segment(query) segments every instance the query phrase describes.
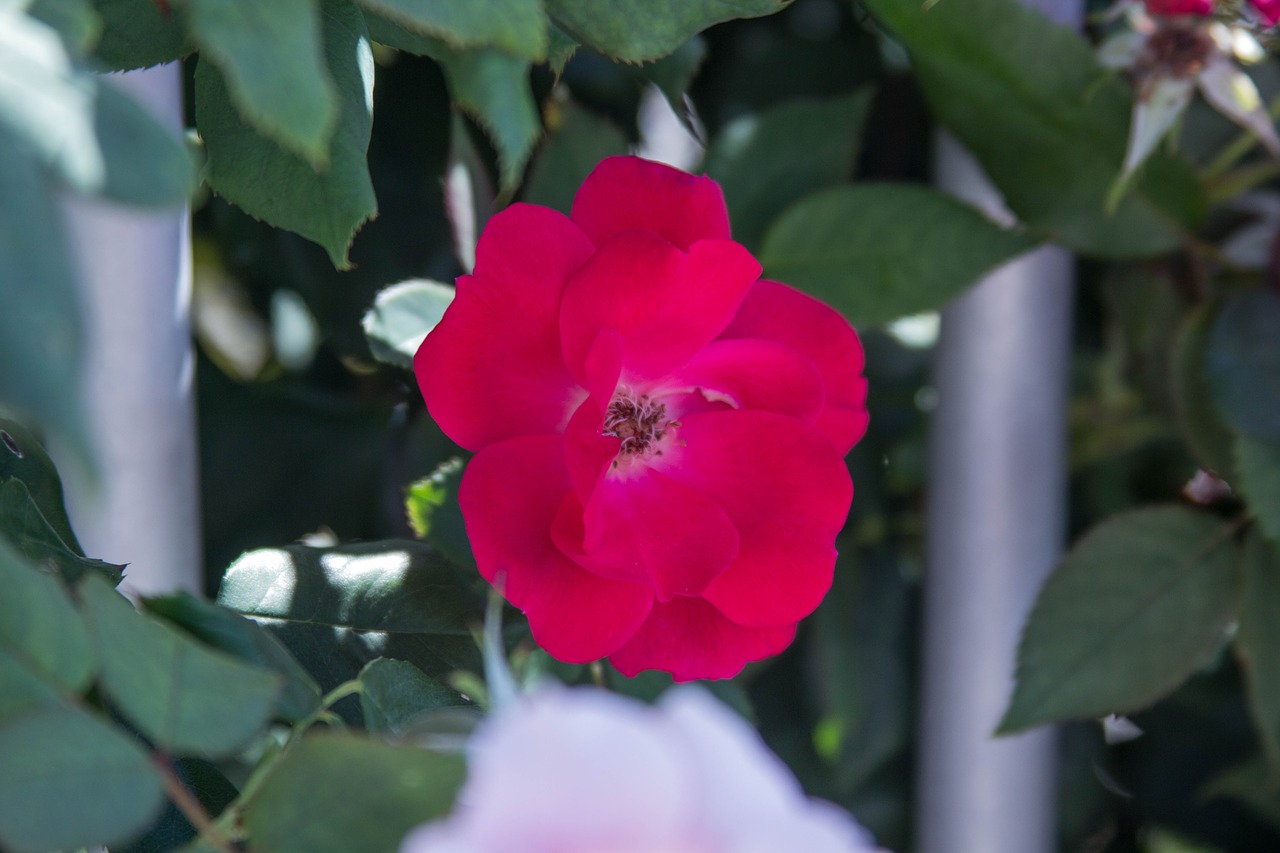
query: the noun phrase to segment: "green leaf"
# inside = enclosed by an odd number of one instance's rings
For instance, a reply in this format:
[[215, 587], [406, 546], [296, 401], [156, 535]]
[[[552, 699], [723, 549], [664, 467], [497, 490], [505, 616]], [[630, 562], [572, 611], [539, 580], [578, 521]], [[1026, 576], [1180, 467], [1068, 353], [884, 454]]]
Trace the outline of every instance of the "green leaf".
[[410, 484], [406, 491], [405, 509], [411, 527], [418, 538], [431, 541], [433, 515], [452, 498], [455, 504], [457, 489], [464, 463], [461, 457], [452, 457], [438, 465], [431, 474]]
[[761, 114], [743, 116], [726, 127], [712, 143], [703, 166], [708, 175], [720, 183], [725, 195], [735, 239], [751, 248], [757, 248], [768, 226], [790, 205], [811, 192], [849, 179], [857, 160], [861, 133], [871, 102], [872, 90], [864, 89], [848, 97], [830, 100], [795, 100]]
[[1259, 754], [1227, 769], [1209, 781], [1198, 793], [1198, 799], [1204, 802], [1227, 796], [1244, 804], [1256, 817], [1280, 827], [1280, 797], [1276, 794], [1268, 762]]
[[414, 356], [426, 335], [438, 324], [454, 297], [454, 288], [432, 280], [414, 279], [393, 285], [379, 292], [372, 307], [364, 316], [362, 325], [373, 355], [381, 361], [412, 370]]
[[170, 205], [184, 200], [191, 188], [194, 171], [190, 157], [179, 137], [159, 125], [149, 112], [115, 89], [111, 83], [74, 67], [55, 31], [34, 20], [0, 8], [0, 129], [7, 126], [41, 162], [71, 188], [86, 194], [99, 194], [127, 203], [145, 205]]
[[88, 633], [65, 591], [56, 579], [29, 566], [16, 551], [0, 540], [0, 609], [0, 685], [0, 720], [17, 711], [36, 705], [46, 705], [56, 701], [59, 694], [78, 694], [86, 688], [95, 671], [95, 660]]
[[[201, 51], [201, 61], [214, 63], [225, 81], [232, 103], [254, 128], [289, 151], [306, 159], [319, 171], [329, 163], [329, 143], [339, 119], [339, 95], [326, 64], [326, 48], [322, 38], [321, 11], [313, 0], [275, 0], [265, 3], [254, 0], [185, 0], [188, 26]], [[339, 26], [352, 28], [358, 13], [350, 9]]]
[[575, 194], [585, 178], [600, 161], [610, 156], [625, 154], [629, 148], [625, 136], [612, 122], [585, 109], [571, 100], [560, 103], [554, 102], [548, 106], [548, 126], [550, 131], [533, 160], [523, 194], [524, 201], [550, 207], [566, 214], [570, 212]]
[[914, 0], [866, 0], [864, 5], [891, 30], [910, 52], [915, 72], [934, 114], [974, 153], [1013, 211], [1026, 223], [1078, 252], [1107, 257], [1152, 255], [1174, 250], [1203, 214], [1203, 192], [1194, 173], [1184, 163], [1161, 154], [1153, 155], [1114, 215], [1105, 213], [1104, 200], [1123, 163], [1132, 99], [1128, 84], [1100, 68], [1086, 39], [1014, 0], [972, 0], [927, 4]]
[[520, 182], [526, 162], [542, 130], [537, 107], [530, 87], [528, 62], [494, 49], [454, 49], [443, 41], [408, 31], [394, 22], [369, 13], [366, 17], [371, 38], [376, 42], [407, 52], [432, 58], [442, 67], [450, 93], [457, 106], [480, 124], [497, 149], [500, 169], [500, 182], [503, 190], [512, 191]]
[[79, 587], [83, 613], [102, 657], [101, 687], [116, 708], [148, 738], [173, 754], [223, 758], [246, 744], [267, 723], [280, 689], [280, 679], [270, 672], [209, 649], [163, 622], [136, 612], [130, 603], [99, 577], [88, 576]]
[[0, 365], [0, 403], [29, 417], [79, 449], [82, 458], [87, 458], [88, 441], [79, 397], [68, 390], [75, 387], [81, 351], [82, 330], [70, 251], [64, 239], [61, 217], [38, 165], [0, 125], [0, 232], [0, 305], [22, 306], [22, 310], [0, 310]]
[[715, 24], [734, 19], [759, 17], [775, 13], [787, 7], [792, 0], [547, 0], [547, 9], [557, 24], [575, 38], [614, 58], [634, 62], [656, 59], [670, 54], [695, 35]]
[[1249, 503], [1249, 508], [1262, 530], [1275, 546], [1280, 547], [1280, 441], [1267, 441], [1240, 434], [1236, 440], [1236, 446], [1238, 474], [1237, 486]]
[[101, 719], [71, 707], [56, 707], [7, 718], [0, 727], [0, 835], [0, 847], [14, 853], [75, 849], [125, 841], [145, 829], [158, 813], [164, 800], [161, 781], [138, 743]]
[[126, 70], [157, 65], [185, 57], [193, 51], [181, 18], [181, 7], [166, 14], [154, 0], [91, 0], [103, 23], [103, 30], [94, 52], [95, 58], [111, 70]]
[[862, 184], [828, 189], [805, 197], [786, 211], [766, 233], [761, 258], [767, 276], [794, 285], [830, 303], [857, 325], [874, 324], [944, 305], [988, 270], [1036, 245], [1036, 240], [1024, 234], [1003, 230], [972, 209], [940, 193], [917, 186]]
[[172, 206], [185, 201], [194, 187], [196, 171], [191, 152], [177, 133], [159, 125], [148, 111], [130, 97], [120, 92], [107, 80], [99, 85], [95, 104], [94, 131], [106, 168], [105, 179], [101, 185], [81, 188], [130, 205], [157, 207]]
[[365, 663], [382, 656], [409, 661], [436, 678], [458, 669], [478, 669], [479, 657], [470, 627], [481, 622], [483, 603], [465, 587], [459, 571], [424, 544], [408, 541], [387, 541], [318, 548], [299, 545], [248, 552], [228, 568], [219, 593], [218, 602], [251, 617], [277, 635], [326, 691], [356, 676]]
[[437, 37], [456, 49], [492, 46], [514, 56], [534, 61], [546, 59], [548, 45], [548, 24], [539, 0], [465, 0], [461, 2], [441, 2], [437, 0], [357, 0], [361, 5], [420, 35]]
[[322, 733], [307, 737], [280, 761], [248, 807], [244, 819], [252, 849], [261, 853], [349, 853], [354, 850], [393, 853], [408, 830], [447, 813], [465, 774], [464, 765], [460, 756], [436, 754], [413, 746], [395, 746], [350, 734]]
[[347, 251], [358, 228], [378, 211], [368, 167], [367, 152], [372, 124], [373, 59], [361, 13], [351, 5], [334, 0], [325, 0], [323, 19], [324, 43], [329, 68], [337, 84], [340, 100], [339, 121], [330, 146], [328, 168], [321, 173], [300, 156], [285, 149], [246, 125], [231, 102], [224, 79], [208, 61], [199, 61], [195, 76], [197, 125], [208, 149], [207, 180], [212, 189], [256, 218], [297, 233], [323, 246], [337, 268], [348, 269]]
[[1182, 507], [1158, 507], [1114, 515], [1083, 537], [1046, 582], [1028, 619], [1018, 652], [1017, 685], [999, 732], [1009, 733], [1054, 721], [1136, 711], [1161, 698], [1220, 650], [1239, 603], [1238, 551], [1231, 538], [1233, 526], [1207, 514]]
[[1204, 304], [1193, 309], [1184, 322], [1174, 342], [1172, 360], [1172, 386], [1178, 426], [1200, 465], [1229, 481], [1235, 481], [1234, 436], [1217, 413], [1212, 401], [1213, 387], [1208, 376], [1207, 359], [1210, 331], [1216, 316], [1215, 306]]
[[46, 520], [22, 481], [13, 479], [0, 482], [0, 537], [6, 539], [28, 560], [38, 565], [47, 566], [69, 583], [77, 583], [86, 573], [96, 573], [114, 586], [120, 582], [124, 567], [88, 558], [71, 549]]
[[290, 722], [298, 722], [313, 712], [321, 704], [319, 688], [310, 676], [275, 637], [256, 623], [232, 611], [184, 592], [167, 596], [142, 599], [146, 610], [181, 628], [205, 644], [258, 667], [275, 671], [282, 678], [283, 686], [275, 706], [276, 714]]
[[0, 484], [9, 479], [17, 479], [25, 485], [39, 512], [59, 538], [76, 554], [84, 553], [71, 527], [65, 508], [62, 483], [53, 462], [35, 435], [22, 424], [0, 417]]
[[1229, 298], [1213, 324], [1207, 351], [1207, 369], [1217, 410], [1227, 423], [1241, 432], [1261, 439], [1280, 440], [1280, 355], [1280, 296], [1261, 289], [1236, 293]]
[[1235, 647], [1244, 669], [1250, 708], [1265, 752], [1271, 765], [1273, 778], [1280, 778], [1280, 553], [1255, 529], [1246, 538], [1241, 561], [1243, 568], [1243, 590], [1238, 632]]
[[372, 732], [397, 732], [424, 712], [446, 707], [469, 706], [469, 702], [456, 690], [429, 676], [408, 662], [384, 658], [379, 658], [370, 662], [358, 675], [361, 686], [360, 700], [366, 728]]
[[88, 0], [33, 0], [27, 8], [28, 14], [55, 29], [60, 35], [70, 51], [82, 55], [90, 49], [97, 40], [102, 30], [102, 23]]

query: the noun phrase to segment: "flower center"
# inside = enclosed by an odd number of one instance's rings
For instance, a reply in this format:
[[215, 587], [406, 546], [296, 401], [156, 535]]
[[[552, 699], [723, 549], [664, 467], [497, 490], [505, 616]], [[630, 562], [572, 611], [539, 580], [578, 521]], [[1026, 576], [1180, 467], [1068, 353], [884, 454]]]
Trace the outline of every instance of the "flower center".
[[[680, 426], [678, 421], [667, 420], [665, 404], [653, 400], [646, 394], [634, 397], [626, 393], [620, 393], [609, 404], [601, 431], [603, 435], [621, 439], [620, 456], [630, 456], [647, 452], [664, 437], [669, 429]], [[663, 453], [659, 448], [655, 454]]]
[[1141, 62], [1149, 72], [1179, 78], [1191, 77], [1199, 73], [1204, 67], [1214, 47], [1213, 39], [1204, 29], [1196, 26], [1177, 23], [1168, 23], [1148, 38]]

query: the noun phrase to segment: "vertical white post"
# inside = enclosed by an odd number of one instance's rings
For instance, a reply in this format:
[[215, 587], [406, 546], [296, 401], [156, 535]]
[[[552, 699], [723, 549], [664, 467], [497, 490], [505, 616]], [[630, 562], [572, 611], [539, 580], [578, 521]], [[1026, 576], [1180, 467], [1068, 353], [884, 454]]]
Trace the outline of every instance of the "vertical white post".
[[[916, 822], [918, 853], [1048, 853], [1056, 849], [1056, 737], [1050, 728], [999, 740], [992, 736], [1011, 694], [1017, 645], [1024, 620], [1046, 575], [1062, 554], [1066, 520], [1066, 413], [1074, 272], [1070, 254], [1050, 245], [1006, 264], [944, 310], [934, 373], [939, 402], [931, 424], [924, 602], [924, 663]], [[998, 219], [1008, 218], [1001, 199], [971, 156], [951, 137], [941, 137], [935, 162], [940, 186]], [[1083, 5], [1077, 0], [1043, 0], [1034, 4], [1061, 23], [1078, 24]]]
[[[201, 570], [193, 386], [194, 364], [189, 317], [191, 282], [189, 211], [184, 207], [160, 212], [76, 199], [66, 205], [70, 240], [77, 258], [86, 325], [83, 395], [100, 473], [98, 488], [77, 479], [74, 466], [65, 466], [69, 514], [88, 555], [128, 565], [122, 591], [148, 594], [178, 589], [201, 590]], [[105, 82], [127, 91], [177, 134], [183, 133], [181, 68], [177, 63], [110, 77]]]

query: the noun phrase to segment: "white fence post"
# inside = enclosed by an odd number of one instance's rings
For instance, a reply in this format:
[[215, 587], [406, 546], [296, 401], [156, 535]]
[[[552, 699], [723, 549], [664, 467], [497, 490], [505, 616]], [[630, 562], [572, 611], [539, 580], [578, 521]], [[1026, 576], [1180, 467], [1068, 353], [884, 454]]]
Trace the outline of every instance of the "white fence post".
[[[70, 241], [77, 257], [86, 325], [82, 392], [101, 475], [97, 489], [78, 479], [74, 466], [62, 466], [67, 478], [68, 509], [79, 539], [90, 556], [128, 564], [122, 590], [139, 593], [202, 589], [194, 405], [194, 360], [190, 332], [191, 265], [189, 211], [185, 206], [162, 212], [128, 208], [104, 202], [73, 199], [66, 204]], [[127, 91], [177, 134], [183, 133], [181, 66], [177, 63], [108, 77], [106, 83]]]

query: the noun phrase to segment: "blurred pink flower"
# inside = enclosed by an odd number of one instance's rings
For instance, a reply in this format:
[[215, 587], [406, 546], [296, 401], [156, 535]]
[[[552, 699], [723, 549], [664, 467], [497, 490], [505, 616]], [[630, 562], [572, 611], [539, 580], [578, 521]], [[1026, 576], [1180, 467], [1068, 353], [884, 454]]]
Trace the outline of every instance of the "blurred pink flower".
[[1280, 19], [1280, 0], [1250, 0], [1251, 4], [1256, 11], [1263, 22], [1268, 26], [1275, 26]]
[[1213, 0], [1145, 0], [1145, 6], [1152, 15], [1170, 16], [1183, 15], [1207, 16], [1213, 13]]
[[451, 817], [415, 829], [402, 843], [401, 853], [719, 853], [779, 853], [873, 853], [875, 846], [868, 834], [835, 805], [807, 798], [787, 767], [763, 745], [756, 731], [700, 688], [674, 688], [655, 707], [595, 689], [551, 689], [526, 697], [521, 703], [481, 724], [469, 747], [469, 776]]
[[852, 326], [830, 307], [781, 283], [759, 280], [761, 265], [731, 237], [723, 196], [716, 182], [633, 156], [602, 161], [579, 189], [570, 218], [544, 207], [517, 203], [491, 218], [478, 242], [474, 273], [458, 280], [455, 300], [416, 354], [415, 369], [429, 412], [449, 437], [476, 454], [466, 468], [458, 497], [480, 573], [527, 615], [536, 642], [559, 660], [577, 663], [608, 657], [622, 673], [661, 669], [681, 680], [731, 677], [746, 664], [781, 652], [830, 587], [836, 554], [834, 543], [849, 510], [853, 486], [842, 458], [867, 429], [862, 348]]

